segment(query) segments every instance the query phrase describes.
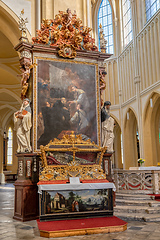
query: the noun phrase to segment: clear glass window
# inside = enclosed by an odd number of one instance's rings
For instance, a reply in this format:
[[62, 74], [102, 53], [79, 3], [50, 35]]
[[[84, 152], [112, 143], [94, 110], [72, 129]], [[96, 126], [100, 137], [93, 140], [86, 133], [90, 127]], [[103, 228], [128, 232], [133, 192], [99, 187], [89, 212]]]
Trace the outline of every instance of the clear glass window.
[[145, 0], [146, 10], [146, 21], [150, 21], [149, 20], [157, 11], [160, 7], [160, 0]]
[[124, 47], [129, 44], [129, 43], [133, 38], [132, 27], [131, 12], [131, 8], [130, 1], [128, 0], [122, 0], [122, 6], [123, 22], [123, 29], [124, 43]]
[[7, 164], [12, 164], [13, 154], [13, 133], [11, 127], [9, 127], [8, 132], [8, 138], [7, 153]]
[[[113, 33], [112, 15], [112, 11], [111, 6], [108, 0], [102, 0], [99, 10], [98, 17], [98, 34], [99, 32], [100, 33], [100, 28], [100, 24], [102, 25], [103, 31], [105, 38], [107, 41], [106, 48], [106, 52], [112, 54], [114, 53]], [[100, 34], [98, 35], [100, 38]], [[99, 45], [100, 48], [100, 43]], [[100, 42], [100, 40], [98, 41]]]

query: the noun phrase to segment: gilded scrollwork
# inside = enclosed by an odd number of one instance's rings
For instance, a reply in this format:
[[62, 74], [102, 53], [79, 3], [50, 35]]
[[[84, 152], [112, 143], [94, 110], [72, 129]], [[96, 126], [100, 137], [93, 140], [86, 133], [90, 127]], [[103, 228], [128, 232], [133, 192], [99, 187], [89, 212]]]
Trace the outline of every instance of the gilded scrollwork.
[[70, 176], [71, 177], [78, 177], [82, 180], [104, 179], [106, 179], [106, 177], [103, 171], [99, 165], [91, 165], [93, 166], [87, 165], [77, 165], [74, 163], [71, 165], [66, 165], [56, 166], [50, 167], [52, 166], [45, 167], [41, 173], [40, 172], [39, 180], [42, 181], [62, 180], [68, 180]]

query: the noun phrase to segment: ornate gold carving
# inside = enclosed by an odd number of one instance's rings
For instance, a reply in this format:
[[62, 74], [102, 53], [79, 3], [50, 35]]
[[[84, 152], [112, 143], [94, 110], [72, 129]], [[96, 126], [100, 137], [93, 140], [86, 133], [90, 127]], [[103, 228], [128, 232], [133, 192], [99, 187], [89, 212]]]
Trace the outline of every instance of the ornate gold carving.
[[34, 106], [33, 113], [33, 127], [34, 143], [34, 147], [33, 151], [36, 152], [40, 152], [38, 148], [37, 150], [37, 135], [36, 131], [37, 127], [37, 91], [37, 61], [38, 59], [43, 60], [47, 60], [60, 62], [73, 63], [79, 64], [94, 65], [96, 66], [96, 89], [97, 107], [97, 118], [98, 136], [98, 143], [99, 147], [101, 145], [100, 130], [100, 115], [99, 108], [100, 104], [99, 99], [99, 77], [98, 64], [96, 63], [85, 62], [72, 60], [67, 59], [55, 59], [47, 57], [42, 57], [34, 56], [34, 64], [33, 62], [34, 68], [34, 91], [33, 98]]
[[75, 58], [76, 56], [76, 54], [75, 47], [71, 45], [65, 44], [58, 47], [61, 49], [58, 51], [59, 56], [61, 56], [65, 58]]
[[[41, 26], [41, 30], [37, 30], [37, 37], [32, 37], [33, 43], [44, 44], [46, 44], [52, 46], [58, 47], [60, 48], [59, 55], [66, 58], [67, 57], [72, 58], [76, 56], [75, 51], [76, 50], [82, 50], [97, 51], [98, 49], [95, 45], [95, 41], [91, 36], [90, 34], [91, 28], [85, 27], [82, 25], [82, 21], [78, 18], [77, 17], [76, 12], [72, 13], [70, 9], [67, 9], [67, 12], [59, 11], [59, 14], [56, 15], [54, 20], [50, 19], [43, 19]], [[73, 52], [72, 55], [68, 53]]]
[[[44, 146], [41, 145], [40, 150], [41, 148], [41, 155], [42, 163], [44, 167], [43, 171], [40, 174], [40, 181], [59, 180], [65, 180], [69, 178], [70, 177], [78, 177], [82, 180], [87, 179], [104, 179], [106, 178], [101, 167], [103, 156], [107, 148], [105, 147], [100, 147], [90, 140], [85, 140], [87, 141], [82, 140], [82, 135], [78, 135], [76, 136], [73, 131], [71, 135], [64, 135], [62, 139], [61, 140], [55, 139], [52, 141], [50, 141], [48, 145]], [[53, 152], [72, 152], [73, 156], [73, 161], [69, 163], [66, 165], [53, 165], [55, 166], [47, 165], [46, 151], [47, 153], [48, 151]], [[97, 152], [97, 158], [96, 163], [98, 163], [99, 164], [87, 165], [80, 165], [80, 164], [76, 162], [75, 156], [77, 152]]]
[[52, 166], [45, 167], [41, 173], [40, 172], [39, 180], [42, 181], [61, 180], [68, 180], [70, 176], [71, 177], [79, 177], [81, 180], [106, 179], [106, 177], [103, 171], [99, 165], [91, 165], [93, 166], [87, 165], [78, 165], [72, 163], [72, 165], [64, 165]]

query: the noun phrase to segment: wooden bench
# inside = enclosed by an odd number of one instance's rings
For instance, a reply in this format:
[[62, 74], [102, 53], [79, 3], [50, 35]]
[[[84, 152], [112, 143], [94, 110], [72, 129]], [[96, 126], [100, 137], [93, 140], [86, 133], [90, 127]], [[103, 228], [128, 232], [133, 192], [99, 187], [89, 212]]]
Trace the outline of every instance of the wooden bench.
[[16, 181], [17, 179], [17, 174], [11, 173], [4, 173], [5, 175], [5, 181], [7, 182]]

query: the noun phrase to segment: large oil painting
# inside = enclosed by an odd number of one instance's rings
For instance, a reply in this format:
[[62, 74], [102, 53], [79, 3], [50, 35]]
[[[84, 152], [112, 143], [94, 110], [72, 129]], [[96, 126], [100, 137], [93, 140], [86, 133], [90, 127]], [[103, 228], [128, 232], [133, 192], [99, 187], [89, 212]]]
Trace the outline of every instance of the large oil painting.
[[100, 146], [99, 112], [98, 69], [97, 63], [89, 63], [69, 60], [65, 60], [42, 58], [37, 58], [36, 77], [36, 112], [36, 118], [35, 129], [36, 133], [35, 148], [39, 149], [41, 145], [45, 145], [55, 138], [61, 139], [64, 134], [70, 134], [72, 130], [77, 134], [82, 134], [83, 139], [90, 139]]

